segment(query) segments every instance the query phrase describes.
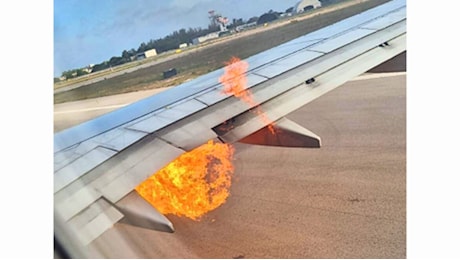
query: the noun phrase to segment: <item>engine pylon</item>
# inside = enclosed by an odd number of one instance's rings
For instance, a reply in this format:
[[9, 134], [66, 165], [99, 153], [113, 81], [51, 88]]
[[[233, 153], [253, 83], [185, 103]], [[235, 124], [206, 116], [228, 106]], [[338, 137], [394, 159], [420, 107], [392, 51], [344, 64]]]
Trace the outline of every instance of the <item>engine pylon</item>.
[[124, 217], [120, 222], [143, 228], [170, 233], [174, 233], [174, 228], [172, 223], [162, 214], [140, 196], [137, 192], [133, 190], [133, 191], [117, 202], [115, 206], [124, 216]]

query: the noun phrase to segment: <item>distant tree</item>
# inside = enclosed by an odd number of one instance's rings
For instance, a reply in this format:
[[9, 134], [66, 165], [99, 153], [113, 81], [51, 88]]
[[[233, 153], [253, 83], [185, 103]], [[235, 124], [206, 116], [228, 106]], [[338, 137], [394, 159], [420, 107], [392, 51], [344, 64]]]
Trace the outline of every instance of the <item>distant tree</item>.
[[259, 18], [258, 16], [253, 16], [255, 17], [251, 17], [247, 22], [248, 23], [257, 22]]
[[61, 76], [67, 78], [65, 79], [69, 79], [72, 78], [76, 76], [75, 70], [70, 70], [62, 72]]
[[279, 18], [279, 17], [278, 13], [274, 12], [275, 13], [268, 13], [264, 14], [257, 20], [257, 24], [264, 24], [275, 20]]
[[146, 45], [143, 41], [137, 50], [137, 53], [139, 53], [143, 52], [147, 50], [147, 43]]
[[96, 64], [93, 68], [92, 72], [100, 71], [106, 69], [110, 67], [108, 62], [106, 61], [103, 62], [99, 64]]
[[286, 9], [285, 13], [292, 13], [294, 9], [294, 7], [289, 7], [291, 8]]
[[242, 18], [236, 19], [234, 18], [231, 24], [227, 26], [228, 29], [232, 29], [237, 27], [238, 26], [243, 25], [244, 23]]
[[124, 50], [122, 53], [122, 56], [121, 56], [124, 62], [129, 62], [130, 60], [131, 55], [130, 54], [128, 51]]
[[123, 60], [123, 59], [124, 58], [115, 56], [113, 57], [109, 60], [109, 65], [113, 67], [116, 66], [120, 65], [124, 63]]
[[77, 69], [76, 72], [76, 77], [77, 77], [88, 74], [90, 73], [82, 68], [81, 69]]
[[84, 75], [88, 74], [88, 71], [85, 70], [85, 68], [81, 68], [77, 69], [74, 69], [66, 71], [64, 71], [61, 75], [61, 76], [67, 78], [65, 79], [69, 79]]

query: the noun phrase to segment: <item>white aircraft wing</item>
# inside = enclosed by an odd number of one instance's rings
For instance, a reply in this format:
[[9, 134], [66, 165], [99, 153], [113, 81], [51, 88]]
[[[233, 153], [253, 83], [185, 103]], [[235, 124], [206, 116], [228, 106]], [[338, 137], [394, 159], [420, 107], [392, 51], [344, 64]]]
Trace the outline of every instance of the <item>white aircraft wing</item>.
[[[255, 104], [251, 105], [232, 95], [223, 94], [223, 87], [218, 78], [223, 75], [225, 69], [220, 69], [97, 118], [55, 134], [54, 141], [54, 191], [55, 235], [57, 240], [66, 241], [67, 234], [72, 234], [81, 245], [86, 245], [124, 218], [136, 225], [170, 232], [174, 231], [172, 224], [133, 191], [136, 186], [183, 153], [191, 150], [212, 139], [230, 143], [241, 141], [247, 143], [286, 146], [320, 147], [320, 138], [310, 131], [283, 117], [349, 80], [390, 59], [406, 50], [406, 0], [393, 0], [377, 7], [300, 37], [246, 59], [249, 67], [244, 76], [247, 80], [246, 88], [252, 92]], [[267, 130], [267, 124], [251, 111], [261, 109], [272, 122], [278, 136], [274, 138]]]

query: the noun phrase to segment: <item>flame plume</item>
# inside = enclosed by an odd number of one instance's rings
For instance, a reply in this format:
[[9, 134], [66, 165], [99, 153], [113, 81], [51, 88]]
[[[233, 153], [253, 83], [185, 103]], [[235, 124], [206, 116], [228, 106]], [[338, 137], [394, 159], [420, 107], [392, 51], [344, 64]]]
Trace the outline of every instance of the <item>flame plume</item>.
[[247, 83], [247, 78], [245, 74], [249, 66], [247, 62], [240, 59], [236, 57], [232, 57], [226, 64], [224, 76], [223, 74], [219, 79], [219, 82], [224, 85], [223, 93], [229, 95], [233, 95], [238, 98], [245, 102], [252, 107], [255, 107], [254, 113], [258, 115], [261, 120], [265, 123], [272, 134], [275, 134], [275, 130], [272, 124], [273, 121], [269, 119], [267, 115], [261, 110], [257, 103], [254, 99], [251, 91], [246, 87]]
[[231, 162], [233, 154], [233, 147], [228, 144], [214, 143], [212, 140], [207, 143], [189, 152], [182, 155], [135, 188], [137, 192], [163, 214], [171, 214], [188, 217], [194, 220], [198, 220], [206, 213], [218, 207], [224, 203], [229, 195], [229, 190], [231, 183], [231, 178], [234, 169]]

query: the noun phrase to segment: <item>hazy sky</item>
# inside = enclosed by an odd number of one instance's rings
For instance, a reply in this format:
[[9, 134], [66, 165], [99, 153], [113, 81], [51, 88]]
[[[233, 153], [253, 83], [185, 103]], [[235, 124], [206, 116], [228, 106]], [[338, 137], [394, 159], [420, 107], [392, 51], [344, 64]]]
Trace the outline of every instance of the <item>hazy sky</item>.
[[199, 27], [206, 28], [209, 23], [208, 11], [213, 10], [232, 21], [233, 18], [242, 18], [246, 20], [251, 17], [260, 15], [270, 10], [283, 11], [296, 4], [300, 0], [172, 0], [168, 1], [152, 0], [131, 0], [127, 1], [117, 0], [54, 0], [54, 76], [60, 76], [63, 71], [82, 67], [92, 64], [97, 64], [114, 56], [121, 56], [122, 50], [137, 49], [142, 42], [147, 42], [151, 39], [161, 38], [176, 30]]

